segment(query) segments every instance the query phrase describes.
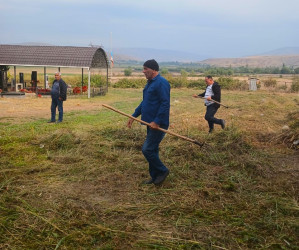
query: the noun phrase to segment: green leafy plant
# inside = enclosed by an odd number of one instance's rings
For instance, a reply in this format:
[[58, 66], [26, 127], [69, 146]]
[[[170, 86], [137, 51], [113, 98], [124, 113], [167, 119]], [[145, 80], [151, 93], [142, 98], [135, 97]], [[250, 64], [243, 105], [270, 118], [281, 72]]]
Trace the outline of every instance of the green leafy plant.
[[131, 68], [128, 68], [124, 69], [124, 75], [127, 76], [131, 76], [132, 74], [132, 69]]

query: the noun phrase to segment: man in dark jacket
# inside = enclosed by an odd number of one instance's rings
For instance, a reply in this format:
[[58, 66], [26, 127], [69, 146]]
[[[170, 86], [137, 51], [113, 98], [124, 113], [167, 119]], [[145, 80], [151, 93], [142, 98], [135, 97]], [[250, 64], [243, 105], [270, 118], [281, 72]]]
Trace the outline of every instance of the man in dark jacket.
[[225, 127], [225, 121], [222, 119], [218, 119], [214, 117], [220, 105], [212, 101], [213, 100], [220, 102], [221, 100], [221, 89], [219, 84], [213, 80], [212, 76], [208, 76], [204, 78], [207, 86], [206, 91], [201, 94], [197, 95], [195, 94], [192, 96], [196, 98], [201, 97], [205, 98], [205, 106], [207, 107], [206, 111], [205, 118], [208, 122], [209, 126], [209, 133], [213, 133], [212, 132], [214, 128], [214, 124], [220, 124], [223, 130]]
[[47, 123], [52, 123], [56, 122], [56, 109], [58, 106], [59, 116], [57, 123], [58, 123], [62, 122], [63, 118], [63, 101], [67, 100], [66, 99], [67, 91], [67, 86], [65, 82], [61, 79], [61, 74], [60, 72], [56, 72], [55, 75], [55, 79], [52, 86], [51, 95], [52, 99], [51, 108], [51, 120]]
[[[168, 169], [161, 161], [159, 157], [159, 145], [163, 138], [165, 133], [157, 129], [159, 128], [168, 129], [169, 125], [170, 97], [170, 85], [166, 79], [159, 75], [159, 64], [153, 59], [145, 62], [143, 66], [143, 72], [148, 81], [143, 91], [143, 100], [132, 115], [134, 117], [138, 117], [140, 114], [142, 120], [150, 124], [147, 128], [147, 136], [142, 148], [142, 151], [149, 164], [149, 171], [151, 178], [150, 180], [144, 182], [144, 184], [150, 184], [161, 185], [169, 173]], [[128, 121], [127, 125], [130, 129], [134, 120], [130, 118]]]

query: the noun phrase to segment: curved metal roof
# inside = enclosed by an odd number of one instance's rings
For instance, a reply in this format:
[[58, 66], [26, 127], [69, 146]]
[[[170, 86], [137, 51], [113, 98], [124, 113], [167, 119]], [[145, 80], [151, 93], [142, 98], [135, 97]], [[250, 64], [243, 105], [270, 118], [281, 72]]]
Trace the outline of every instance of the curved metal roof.
[[0, 45], [0, 65], [5, 65], [40, 66], [63, 67], [97, 68], [108, 68], [108, 61], [107, 56], [105, 52], [102, 48], [94, 47], [84, 47], [62, 46], [34, 46], [12, 45]]

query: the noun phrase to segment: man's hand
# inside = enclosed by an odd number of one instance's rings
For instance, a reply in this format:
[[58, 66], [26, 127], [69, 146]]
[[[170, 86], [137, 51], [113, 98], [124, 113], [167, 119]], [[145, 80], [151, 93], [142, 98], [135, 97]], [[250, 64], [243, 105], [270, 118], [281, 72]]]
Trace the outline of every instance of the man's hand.
[[130, 118], [127, 123], [127, 127], [130, 128], [132, 127], [132, 123], [134, 122], [134, 119]]
[[150, 128], [153, 129], [158, 129], [159, 127], [159, 125], [154, 122], [151, 122], [150, 124]]
[[192, 97], [197, 98], [198, 98], [198, 95], [194, 94], [193, 93]]
[[210, 101], [212, 99], [211, 96], [208, 96], [206, 99]]

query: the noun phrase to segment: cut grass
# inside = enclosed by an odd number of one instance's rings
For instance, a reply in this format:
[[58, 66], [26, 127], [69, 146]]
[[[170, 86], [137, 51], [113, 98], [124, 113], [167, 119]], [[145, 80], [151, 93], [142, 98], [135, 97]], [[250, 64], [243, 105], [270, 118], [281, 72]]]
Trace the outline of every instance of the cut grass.
[[[23, 124], [3, 121], [0, 125], [0, 248], [9, 249], [191, 249], [281, 249], [297, 249], [298, 211], [298, 171], [297, 167], [298, 159], [294, 151], [285, 144], [272, 144], [260, 139], [262, 135], [280, 133], [280, 129], [288, 120], [287, 114], [292, 112], [296, 106], [290, 95], [259, 92], [223, 92], [223, 99], [232, 109], [220, 109], [216, 115], [227, 120], [228, 127], [223, 131], [217, 127], [214, 134], [208, 135], [206, 122], [203, 118], [205, 109], [202, 103], [189, 97], [194, 90], [173, 90], [171, 113], [171, 130], [186, 136], [207, 142], [202, 148], [167, 134], [161, 145], [161, 157], [170, 170], [170, 175], [161, 187], [141, 185], [141, 181], [148, 178], [147, 164], [141, 152], [141, 148], [145, 137], [145, 128], [135, 122], [132, 129], [125, 128], [127, 119], [108, 110], [65, 113], [65, 122], [58, 124], [47, 124], [44, 119], [29, 121]], [[140, 100], [141, 91], [116, 89], [104, 97], [91, 100], [105, 102], [127, 113], [131, 114]]]

